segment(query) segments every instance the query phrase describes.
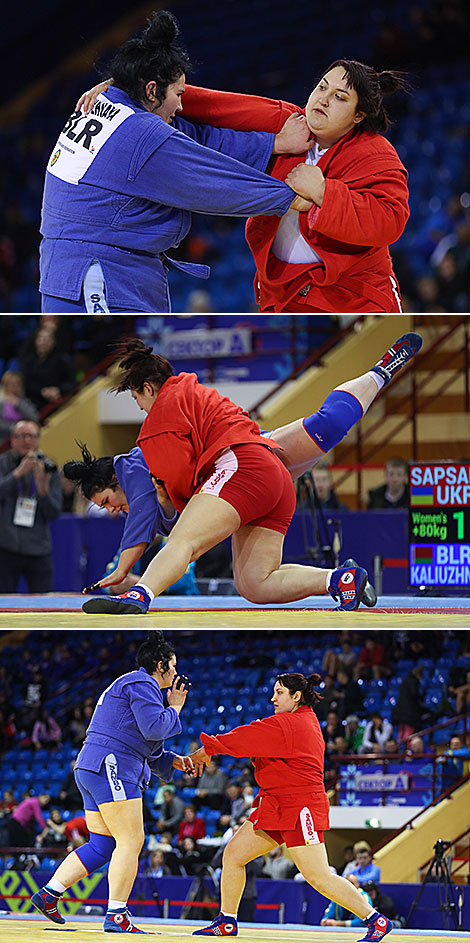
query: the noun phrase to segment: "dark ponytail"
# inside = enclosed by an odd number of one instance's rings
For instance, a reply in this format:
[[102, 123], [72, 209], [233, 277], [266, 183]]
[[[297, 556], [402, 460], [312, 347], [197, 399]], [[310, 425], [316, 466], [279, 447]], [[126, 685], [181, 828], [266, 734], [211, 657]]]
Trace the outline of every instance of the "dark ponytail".
[[143, 103], [147, 100], [145, 90], [148, 82], [155, 81], [156, 87], [157, 106], [161, 105], [166, 96], [168, 86], [178, 80], [182, 75], [190, 70], [190, 62], [186, 52], [176, 41], [179, 31], [178, 22], [171, 12], [164, 11], [154, 12], [148, 21], [148, 25], [140, 37], [129, 40], [120, 47], [111, 65], [111, 73], [115, 84], [135, 100]]
[[321, 683], [321, 676], [315, 673], [311, 674], [307, 677], [300, 673], [286, 673], [277, 676], [277, 681], [289, 690], [292, 695], [297, 691], [301, 692], [300, 704], [312, 707], [324, 698], [313, 689]]
[[64, 463], [63, 472], [65, 477], [80, 486], [85, 497], [90, 500], [95, 493], [110, 487], [115, 488], [117, 483], [114, 467], [113, 457], [107, 456], [97, 459], [91, 454], [86, 445], [75, 440], [82, 452], [82, 461], [71, 461]]
[[120, 392], [131, 389], [142, 393], [144, 382], [150, 382], [159, 389], [168, 378], [173, 375], [173, 369], [170, 363], [161, 356], [154, 354], [151, 346], [146, 346], [144, 342], [136, 338], [131, 338], [120, 345], [117, 349], [117, 360], [123, 373], [121, 381], [113, 388], [116, 392]]
[[383, 103], [383, 97], [401, 90], [409, 93], [412, 89], [407, 81], [404, 73], [391, 70], [379, 72], [369, 65], [354, 60], [340, 59], [332, 63], [322, 74], [322, 78], [332, 69], [339, 66], [344, 68], [346, 75], [346, 83], [349, 88], [353, 87], [359, 97], [356, 111], [365, 113], [365, 118], [355, 126], [357, 131], [361, 130], [373, 133], [383, 133], [388, 129], [391, 123]]
[[149, 674], [153, 674], [157, 668], [158, 664], [162, 661], [162, 672], [163, 674], [169, 670], [169, 661], [175, 654], [173, 647], [164, 638], [162, 632], [158, 631], [149, 631], [147, 637], [138, 650], [136, 660], [137, 668], [143, 667]]

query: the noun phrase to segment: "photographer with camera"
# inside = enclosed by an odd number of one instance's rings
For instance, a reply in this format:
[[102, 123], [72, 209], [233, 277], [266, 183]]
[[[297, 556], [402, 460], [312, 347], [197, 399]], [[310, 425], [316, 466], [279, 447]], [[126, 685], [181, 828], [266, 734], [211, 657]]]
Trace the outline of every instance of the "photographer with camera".
[[62, 493], [60, 475], [53, 461], [39, 451], [40, 427], [35, 421], [21, 420], [14, 425], [11, 434], [11, 450], [0, 455], [0, 593], [15, 593], [20, 577], [24, 576], [30, 593], [44, 593], [53, 591], [53, 573], [51, 539], [49, 523], [62, 512]]

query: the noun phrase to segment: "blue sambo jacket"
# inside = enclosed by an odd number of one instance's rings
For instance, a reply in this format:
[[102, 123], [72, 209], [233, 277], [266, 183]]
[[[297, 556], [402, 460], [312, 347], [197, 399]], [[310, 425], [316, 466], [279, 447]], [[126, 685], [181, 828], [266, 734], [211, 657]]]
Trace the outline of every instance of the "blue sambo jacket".
[[180, 243], [190, 228], [190, 211], [246, 217], [260, 214], [283, 215], [296, 195], [286, 184], [264, 174], [273, 146], [274, 134], [262, 132], [239, 132], [192, 124], [178, 117], [172, 125], [146, 110], [117, 87], [112, 87], [98, 97], [89, 116], [75, 111], [68, 120], [48, 161], [43, 198], [40, 290], [46, 294], [73, 301], [79, 300], [85, 272], [95, 258], [101, 263], [107, 287], [108, 306], [143, 311], [169, 311], [166, 271], [170, 264], [193, 274], [208, 277], [208, 267], [169, 261], [163, 254]]
[[172, 763], [176, 754], [165, 750], [163, 745], [165, 738], [178, 735], [182, 729], [178, 713], [173, 707], [164, 707], [162, 693], [157, 681], [143, 668], [125, 674], [115, 680], [100, 696], [86, 733], [86, 738], [77, 759], [75, 768], [99, 772], [106, 756], [112, 751], [120, 761], [120, 770], [126, 769], [125, 775], [121, 773], [126, 780], [146, 786], [150, 779], [150, 770], [165, 781], [171, 780], [173, 773]]

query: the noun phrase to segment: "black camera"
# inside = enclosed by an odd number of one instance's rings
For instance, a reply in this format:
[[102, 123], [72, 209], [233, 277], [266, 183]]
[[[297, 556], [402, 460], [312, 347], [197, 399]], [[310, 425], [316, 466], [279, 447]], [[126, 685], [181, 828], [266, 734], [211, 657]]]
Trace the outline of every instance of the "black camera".
[[37, 457], [43, 462], [44, 468], [46, 473], [51, 474], [56, 471], [57, 471], [57, 467], [53, 460], [49, 458], [42, 452], [38, 452]]
[[434, 846], [433, 845], [434, 849], [436, 858], [441, 859], [448, 848], [450, 848], [452, 843], [449, 841], [437, 840]]
[[191, 686], [191, 683], [187, 677], [188, 676], [182, 675], [181, 675], [178, 680], [176, 684], [176, 688], [179, 689], [184, 684], [188, 690]]

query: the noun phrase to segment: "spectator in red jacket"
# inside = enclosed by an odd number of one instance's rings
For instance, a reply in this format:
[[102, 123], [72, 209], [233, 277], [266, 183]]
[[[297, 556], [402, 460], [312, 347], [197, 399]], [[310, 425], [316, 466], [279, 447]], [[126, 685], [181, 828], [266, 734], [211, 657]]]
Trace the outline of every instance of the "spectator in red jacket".
[[179, 826], [177, 840], [178, 844], [182, 843], [183, 839], [187, 837], [192, 837], [196, 841], [205, 837], [206, 833], [205, 822], [201, 817], [196, 816], [195, 806], [187, 805], [184, 810], [184, 817]]
[[384, 647], [380, 644], [371, 636], [367, 638], [360, 654], [359, 661], [354, 670], [354, 679], [379, 679], [383, 677], [388, 677], [391, 673]]

